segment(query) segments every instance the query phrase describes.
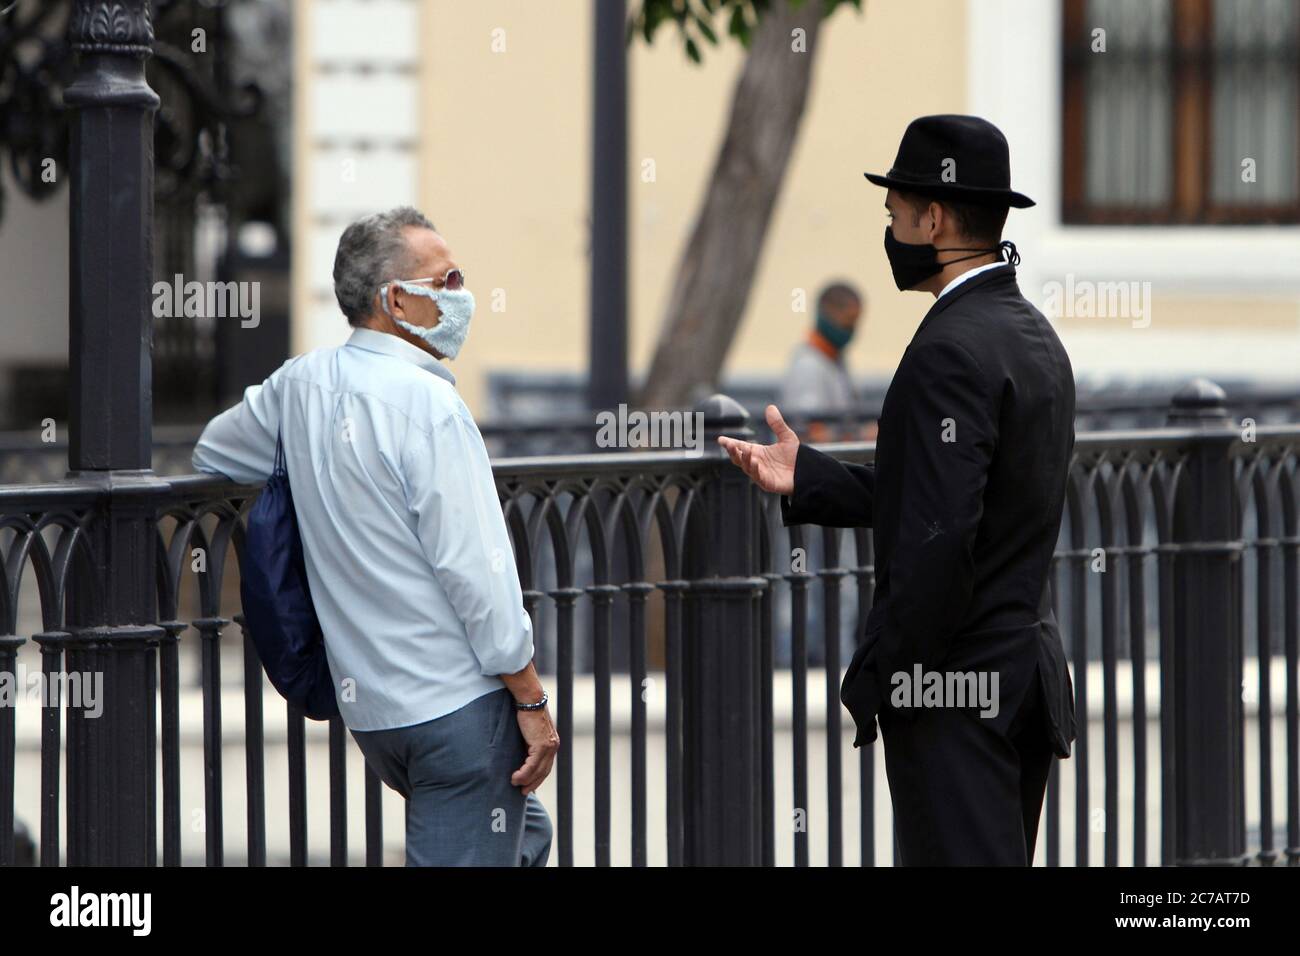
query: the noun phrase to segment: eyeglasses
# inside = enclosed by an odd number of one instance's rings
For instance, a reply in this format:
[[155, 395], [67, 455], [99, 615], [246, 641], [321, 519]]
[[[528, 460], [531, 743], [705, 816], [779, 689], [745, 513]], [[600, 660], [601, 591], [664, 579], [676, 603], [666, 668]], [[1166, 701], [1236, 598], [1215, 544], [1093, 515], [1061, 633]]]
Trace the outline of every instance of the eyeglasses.
[[435, 288], [443, 288], [453, 291], [461, 290], [465, 284], [465, 273], [459, 269], [451, 269], [440, 279], [436, 277], [429, 277], [405, 280], [400, 281], [413, 284], [424, 283], [432, 283]]
[[465, 285], [465, 275], [462, 269], [451, 269], [440, 279], [436, 277], [428, 277], [405, 280], [393, 280], [379, 287], [382, 307], [386, 313], [390, 313], [388, 301], [389, 295], [389, 289], [393, 282], [411, 284], [432, 283], [434, 287], [455, 291], [463, 289]]

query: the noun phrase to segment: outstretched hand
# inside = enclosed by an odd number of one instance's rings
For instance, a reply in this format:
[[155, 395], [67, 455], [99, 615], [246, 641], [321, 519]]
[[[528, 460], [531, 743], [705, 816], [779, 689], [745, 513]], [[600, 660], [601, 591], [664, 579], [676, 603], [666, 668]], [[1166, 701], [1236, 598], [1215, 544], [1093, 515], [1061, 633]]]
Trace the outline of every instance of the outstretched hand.
[[717, 441], [727, 452], [733, 463], [742, 469], [761, 490], [776, 494], [789, 495], [793, 493], [795, 462], [800, 440], [784, 421], [776, 405], [768, 405], [765, 411], [765, 418], [776, 439], [775, 444], [763, 445], [720, 436]]

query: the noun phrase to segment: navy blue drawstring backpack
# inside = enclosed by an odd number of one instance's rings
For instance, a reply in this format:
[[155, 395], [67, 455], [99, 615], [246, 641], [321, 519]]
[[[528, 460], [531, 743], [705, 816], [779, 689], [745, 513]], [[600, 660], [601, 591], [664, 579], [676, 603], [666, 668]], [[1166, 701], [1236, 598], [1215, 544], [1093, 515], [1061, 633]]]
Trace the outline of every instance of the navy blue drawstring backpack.
[[273, 470], [248, 516], [241, 579], [241, 594], [245, 624], [270, 682], [284, 698], [298, 707], [311, 719], [324, 721], [339, 714], [333, 681], [328, 665], [321, 629], [311, 597], [299, 531], [284, 456], [281, 438], [278, 434]]

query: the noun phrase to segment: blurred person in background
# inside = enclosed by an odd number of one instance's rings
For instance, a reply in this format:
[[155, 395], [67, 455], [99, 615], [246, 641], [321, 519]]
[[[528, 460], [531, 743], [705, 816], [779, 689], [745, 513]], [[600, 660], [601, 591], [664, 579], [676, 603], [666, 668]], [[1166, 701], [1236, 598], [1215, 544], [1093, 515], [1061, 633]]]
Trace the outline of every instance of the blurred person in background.
[[[862, 297], [852, 285], [839, 281], [824, 287], [818, 297], [814, 323], [807, 336], [792, 352], [780, 393], [780, 406], [798, 422], [803, 422], [803, 437], [813, 442], [840, 439], [864, 438], [870, 440], [875, 438], [874, 422], [867, 430], [857, 428], [837, 416], [848, 416], [861, 410], [861, 402], [844, 361], [844, 352], [852, 340], [864, 309]], [[822, 420], [820, 416], [829, 416], [833, 421]]]
[[[865, 411], [844, 360], [844, 353], [853, 338], [864, 309], [862, 296], [854, 286], [842, 280], [824, 286], [818, 296], [814, 321], [804, 340], [794, 347], [780, 391], [781, 407], [789, 412], [793, 427], [802, 439], [813, 443], [876, 439], [876, 422], [853, 421]], [[813, 588], [807, 604], [806, 631], [809, 637], [805, 662], [812, 667], [824, 666], [826, 658], [822, 588]], [[857, 590], [846, 582], [840, 591], [841, 655], [851, 655], [854, 647], [853, 635], [857, 614]], [[790, 607], [782, 606], [777, 651], [783, 664], [792, 658]], [[809, 542], [821, 563], [819, 535]]]

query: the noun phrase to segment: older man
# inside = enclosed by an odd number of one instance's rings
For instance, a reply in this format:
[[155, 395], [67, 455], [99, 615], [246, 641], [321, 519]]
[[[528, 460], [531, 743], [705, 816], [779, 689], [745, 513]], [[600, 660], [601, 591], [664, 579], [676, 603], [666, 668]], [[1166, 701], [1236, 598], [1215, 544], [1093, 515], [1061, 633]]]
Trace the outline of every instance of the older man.
[[343, 719], [375, 772], [406, 799], [407, 865], [545, 865], [552, 826], [534, 792], [550, 772], [559, 741], [534, 664], [532, 635], [484, 443], [442, 360], [456, 358], [468, 331], [474, 300], [445, 240], [419, 211], [404, 207], [356, 221], [342, 233], [333, 270], [336, 298], [353, 331], [346, 344], [293, 358], [207, 426], [194, 452], [194, 467], [246, 482], [267, 478], [280, 435], [305, 551], [307, 572]]

